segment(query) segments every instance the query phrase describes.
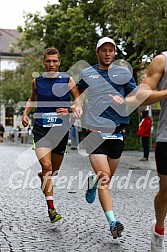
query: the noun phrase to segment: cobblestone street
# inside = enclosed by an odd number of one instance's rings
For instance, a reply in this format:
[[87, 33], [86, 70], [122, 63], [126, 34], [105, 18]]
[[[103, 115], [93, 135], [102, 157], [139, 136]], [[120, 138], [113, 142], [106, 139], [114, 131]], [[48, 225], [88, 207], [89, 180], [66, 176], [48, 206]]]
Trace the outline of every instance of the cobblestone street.
[[[40, 182], [37, 176], [40, 166], [36, 160], [35, 154], [30, 145], [17, 145], [4, 143], [0, 145], [0, 166], [1, 170], [0, 177], [0, 252], [18, 252], [22, 251], [49, 252], [117, 252], [146, 252], [150, 251], [150, 229], [154, 216], [153, 200], [158, 188], [157, 180], [153, 157], [149, 164], [152, 162], [152, 170], [146, 161], [139, 166], [137, 161], [141, 154], [140, 152], [131, 152], [123, 153], [120, 164], [114, 177], [113, 183], [111, 183], [111, 189], [113, 193], [114, 203], [114, 211], [115, 215], [124, 225], [125, 229], [121, 238], [114, 240], [110, 234], [108, 224], [101, 208], [97, 197], [93, 204], [88, 204], [85, 200], [85, 190], [87, 186], [87, 175], [92, 170], [87, 156], [81, 156], [75, 151], [69, 150], [63, 162], [61, 171], [57, 177], [54, 177], [54, 198], [57, 209], [62, 215], [63, 219], [56, 223], [51, 224], [48, 217], [46, 204], [44, 196], [41, 191]], [[24, 153], [29, 148], [29, 157], [24, 159]], [[22, 167], [18, 161], [18, 158], [22, 159]], [[136, 162], [129, 159], [132, 157], [136, 158]]]

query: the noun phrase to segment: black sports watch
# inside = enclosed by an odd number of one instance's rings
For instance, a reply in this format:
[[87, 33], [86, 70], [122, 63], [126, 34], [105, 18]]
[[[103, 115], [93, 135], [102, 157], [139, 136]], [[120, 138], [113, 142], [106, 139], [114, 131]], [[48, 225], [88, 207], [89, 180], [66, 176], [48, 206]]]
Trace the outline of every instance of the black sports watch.
[[71, 107], [68, 107], [68, 112], [71, 113], [73, 112]]

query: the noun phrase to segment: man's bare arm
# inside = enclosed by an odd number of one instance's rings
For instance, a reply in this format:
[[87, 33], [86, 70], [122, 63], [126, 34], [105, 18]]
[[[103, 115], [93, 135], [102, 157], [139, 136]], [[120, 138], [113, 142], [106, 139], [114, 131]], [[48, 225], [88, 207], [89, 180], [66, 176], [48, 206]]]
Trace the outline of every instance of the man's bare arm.
[[33, 80], [32, 85], [32, 93], [26, 104], [26, 106], [23, 113], [22, 118], [22, 123], [24, 127], [28, 126], [28, 116], [30, 112], [31, 112], [34, 107], [32, 103], [36, 101], [36, 94], [35, 90], [36, 88], [36, 84], [35, 80]]
[[145, 78], [142, 83], [143, 83], [149, 86], [151, 90], [153, 90], [150, 94], [148, 98], [144, 101], [142, 105], [149, 105], [157, 102], [163, 99], [166, 99], [167, 97], [167, 90], [162, 90], [158, 91], [158, 85], [160, 81], [161, 80], [165, 70], [165, 56], [163, 55], [158, 55], [153, 59], [148, 68], [147, 74]]
[[73, 97], [75, 101], [75, 105], [74, 114], [75, 117], [80, 118], [83, 112], [83, 102], [84, 98], [83, 94], [81, 94], [77, 88], [76, 84], [72, 77], [70, 77], [69, 84], [69, 86], [71, 94]]

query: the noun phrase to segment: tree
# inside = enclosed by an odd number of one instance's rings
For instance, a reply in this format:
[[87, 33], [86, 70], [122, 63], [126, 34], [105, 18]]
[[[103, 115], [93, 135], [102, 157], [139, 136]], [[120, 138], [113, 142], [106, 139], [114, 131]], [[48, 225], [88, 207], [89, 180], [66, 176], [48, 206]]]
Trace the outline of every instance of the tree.
[[[98, 39], [99, 35], [96, 30], [97, 26], [99, 26], [96, 21], [98, 12], [96, 4], [90, 2], [88, 5], [88, 1], [60, 1], [60, 4], [51, 5], [47, 5], [45, 9], [46, 11], [46, 15], [42, 17], [37, 13], [33, 15], [31, 14], [27, 14], [25, 23], [26, 25], [24, 29], [19, 30], [24, 33], [19, 42], [18, 46], [23, 50], [33, 48], [34, 44], [44, 43], [45, 47], [49, 47], [53, 46], [58, 48], [62, 57], [61, 70], [66, 71], [74, 64], [79, 60], [84, 60], [92, 64], [96, 63], [95, 50], [95, 46]], [[99, 1], [94, 1], [97, 3]]]
[[101, 15], [103, 13], [104, 17], [107, 21], [108, 25], [108, 31], [114, 32], [114, 37], [118, 44], [120, 49], [125, 56], [123, 57], [132, 64], [133, 68], [137, 69], [137, 72], [141, 67], [141, 63], [143, 56], [152, 57], [157, 54], [165, 50], [166, 50], [167, 38], [167, 24], [166, 20], [167, 14], [167, 4], [166, 0], [160, 0], [156, 1], [152, 0], [146, 0], [142, 1], [138, 0], [134, 2], [133, 0], [124, 0], [126, 1], [118, 0], [106, 0], [104, 6], [101, 11]]
[[29, 13], [25, 15], [25, 28], [17, 28], [23, 33], [17, 45], [22, 51], [26, 52], [21, 65], [14, 76], [18, 81], [18, 85], [22, 86], [27, 85], [32, 77], [32, 72], [39, 72], [43, 71], [42, 64], [42, 55], [44, 48], [53, 46], [59, 48], [61, 55], [61, 71], [66, 71], [79, 60], [84, 60], [92, 65], [96, 63], [95, 48], [96, 43], [100, 36], [111, 36], [116, 40], [118, 47], [118, 53], [117, 58], [123, 58], [131, 63], [134, 69], [134, 75], [137, 81], [137, 73], [143, 65], [141, 62], [144, 55], [150, 57], [164, 50], [167, 42], [167, 25], [166, 21], [167, 5], [164, 0], [157, 0], [158, 3], [152, 0], [136, 1], [128, 0], [102, 0], [62, 0], [57, 4], [52, 5], [48, 4], [45, 8], [46, 14], [42, 17], [38, 12], [34, 14]]
[[[103, 7], [100, 11], [100, 15], [103, 15], [106, 22], [106, 27], [108, 27], [108, 34], [112, 34], [112, 36], [117, 43], [119, 52], [122, 58], [128, 61], [132, 65], [134, 72], [134, 76], [137, 82], [138, 81], [137, 76], [139, 71], [146, 67], [147, 59], [152, 59], [153, 57], [161, 52], [166, 50], [167, 38], [167, 24], [166, 20], [167, 14], [167, 4], [166, 0], [156, 0], [158, 1], [150, 0], [137, 1], [129, 0], [106, 0]], [[135, 125], [138, 125], [138, 116], [137, 111], [134, 111], [132, 115], [130, 115], [130, 123], [131, 127], [128, 127], [126, 133], [126, 145], [129, 149], [129, 143], [132, 143], [137, 146], [137, 142], [135, 142], [135, 135], [136, 129]]]
[[[84, 60], [93, 66], [97, 61], [94, 53], [97, 40], [103, 36], [110, 36], [117, 42], [117, 59], [122, 58], [130, 63], [134, 70], [134, 76], [137, 81], [137, 73], [144, 65], [142, 61], [144, 56], [151, 58], [155, 55], [164, 50], [167, 43], [167, 24], [166, 20], [167, 10], [167, 3], [163, 0], [146, 0], [140, 1], [124, 0], [60, 0], [58, 4], [50, 5], [49, 3], [45, 8], [46, 13], [43, 17], [38, 12], [34, 14], [29, 13], [25, 15], [25, 28], [19, 27], [18, 28], [22, 35], [17, 45], [24, 53], [24, 57], [20, 65], [13, 76], [12, 83], [5, 75], [3, 81], [3, 95], [7, 101], [11, 94], [10, 101], [17, 102], [19, 99], [18, 94], [22, 89], [22, 93], [19, 98], [27, 100], [30, 92], [31, 86], [32, 73], [37, 71], [40, 75], [44, 70], [41, 63], [43, 50], [47, 47], [55, 46], [59, 49], [61, 56], [61, 71], [68, 71], [70, 67], [80, 60]], [[10, 91], [13, 84], [13, 90], [18, 90], [14, 96]], [[135, 114], [134, 118], [138, 118]]]

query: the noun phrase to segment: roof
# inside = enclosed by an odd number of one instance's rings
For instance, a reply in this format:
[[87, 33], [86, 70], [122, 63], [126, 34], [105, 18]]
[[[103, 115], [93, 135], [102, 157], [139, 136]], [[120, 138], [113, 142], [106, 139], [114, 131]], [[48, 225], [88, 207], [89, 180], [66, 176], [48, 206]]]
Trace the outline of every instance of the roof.
[[21, 32], [20, 34], [17, 30], [13, 29], [1, 29], [0, 27], [0, 54], [3, 55], [20, 55], [21, 53], [19, 49], [17, 47], [13, 47], [12, 44], [14, 42], [21, 36]]

